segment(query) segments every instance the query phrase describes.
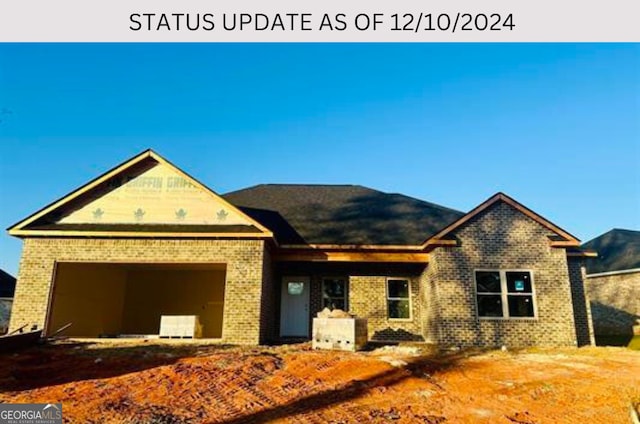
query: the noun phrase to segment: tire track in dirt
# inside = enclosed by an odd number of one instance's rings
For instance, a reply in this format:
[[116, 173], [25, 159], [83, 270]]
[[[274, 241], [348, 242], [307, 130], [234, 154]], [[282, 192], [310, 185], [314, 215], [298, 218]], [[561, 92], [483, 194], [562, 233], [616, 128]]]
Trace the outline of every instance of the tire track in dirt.
[[[629, 399], [640, 399], [640, 358], [637, 352], [600, 348], [539, 350], [521, 353], [502, 352], [460, 353], [438, 357], [402, 358], [408, 364], [394, 367], [374, 354], [312, 351], [305, 346], [219, 349], [210, 347], [200, 350], [195, 347], [186, 352], [174, 346], [147, 346], [77, 348], [63, 345], [35, 348], [16, 355], [0, 355], [0, 402], [22, 403], [60, 401], [64, 403], [65, 419], [70, 422], [171, 423], [237, 423], [251, 422], [332, 423], [336, 424], [396, 422], [400, 424], [453, 422], [458, 423], [533, 421], [537, 424], [582, 422], [607, 424], [627, 420]], [[393, 354], [384, 350], [385, 357]]]
[[[343, 407], [351, 404], [349, 398], [354, 392], [368, 392], [371, 387], [363, 383], [359, 383], [342, 375], [331, 376], [334, 367], [346, 359], [338, 354], [326, 359], [326, 352], [306, 360], [298, 368], [298, 362], [294, 361], [287, 369], [288, 372], [280, 373], [276, 386], [270, 388], [270, 393], [278, 393], [290, 402], [295, 401], [292, 405], [284, 406], [280, 415], [292, 417], [303, 422], [324, 423], [332, 421], [340, 422], [345, 420], [337, 417], [334, 409], [338, 406]], [[370, 422], [370, 417], [356, 408], [351, 408], [348, 422]], [[297, 375], [306, 375], [305, 380]], [[318, 357], [321, 361], [315, 361]]]

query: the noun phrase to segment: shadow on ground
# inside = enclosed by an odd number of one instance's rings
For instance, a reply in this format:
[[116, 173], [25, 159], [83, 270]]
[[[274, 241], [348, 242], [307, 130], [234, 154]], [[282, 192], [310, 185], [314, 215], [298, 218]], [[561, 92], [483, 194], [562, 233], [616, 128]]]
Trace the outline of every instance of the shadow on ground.
[[[432, 377], [434, 373], [443, 372], [456, 367], [460, 361], [476, 354], [480, 354], [486, 351], [465, 351], [438, 356], [427, 356], [419, 357], [409, 361], [405, 367], [396, 368], [376, 374], [369, 378], [361, 380], [354, 380], [336, 389], [326, 390], [304, 397], [293, 400], [287, 403], [223, 421], [223, 424], [258, 423], [264, 423], [296, 416], [304, 416], [330, 406], [354, 400], [364, 395], [373, 388], [383, 386], [392, 386], [412, 377], [426, 379], [440, 389], [442, 389]], [[440, 422], [438, 417], [430, 417], [436, 422]], [[424, 417], [424, 422], [428, 422], [429, 417]], [[365, 417], [369, 420], [374, 417]]]
[[50, 344], [28, 348], [12, 353], [8, 352], [0, 354], [0, 392], [19, 391], [86, 380], [108, 378], [161, 366], [174, 364], [182, 358], [216, 353], [228, 350], [235, 346], [227, 345], [199, 345], [195, 344], [173, 345], [152, 344], [146, 345], [118, 345], [110, 347], [90, 342], [69, 342]]

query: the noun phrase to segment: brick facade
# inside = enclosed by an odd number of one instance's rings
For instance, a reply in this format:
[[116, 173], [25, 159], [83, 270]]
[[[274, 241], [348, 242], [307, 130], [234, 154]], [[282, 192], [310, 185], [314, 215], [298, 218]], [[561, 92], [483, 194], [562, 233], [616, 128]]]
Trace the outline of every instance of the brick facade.
[[[429, 268], [423, 278], [429, 291], [426, 302], [431, 305], [425, 317], [425, 338], [443, 345], [521, 346], [534, 345], [576, 345], [576, 336], [566, 252], [562, 249], [552, 248], [549, 243], [550, 231], [505, 203], [500, 202], [494, 205], [460, 227], [453, 234], [459, 243], [459, 247], [440, 247], [431, 252]], [[533, 276], [537, 317], [533, 319], [481, 319], [477, 318], [474, 279], [475, 269], [507, 269], [530, 270]]]
[[439, 313], [437, 299], [437, 283], [436, 279], [438, 268], [438, 264], [435, 260], [430, 262], [424, 271], [420, 276], [419, 280], [421, 309], [422, 313], [421, 315], [423, 336], [426, 342], [436, 344], [442, 339], [440, 336]]
[[[368, 318], [368, 331], [370, 340], [385, 341], [422, 341], [421, 314], [421, 309], [419, 279], [412, 276], [401, 275], [391, 276], [359, 276], [355, 275], [350, 277], [349, 284], [350, 311], [360, 317]], [[411, 315], [409, 319], [392, 319], [388, 318], [386, 291], [387, 277], [408, 280], [410, 285], [411, 305]]]
[[572, 296], [572, 303], [574, 314], [574, 319], [577, 342], [578, 346], [589, 345], [594, 345], [595, 343], [591, 308], [586, 289], [585, 278], [585, 268], [582, 260], [578, 258], [568, 258], [569, 275], [570, 279]]
[[[310, 276], [309, 330], [311, 320], [322, 307], [322, 277], [342, 277], [348, 280], [348, 311], [368, 320], [369, 339], [384, 341], [425, 341], [442, 345], [473, 346], [581, 345], [593, 343], [593, 330], [590, 324], [590, 308], [586, 302], [581, 262], [568, 258], [564, 249], [552, 248], [548, 242], [552, 232], [507, 204], [498, 202], [454, 231], [459, 246], [437, 248], [431, 252], [429, 264], [272, 262], [271, 244], [261, 240], [168, 239], [25, 238], [11, 324], [12, 330], [24, 324], [44, 326], [57, 262], [188, 263], [226, 263], [226, 277], [222, 339], [227, 343], [256, 344], [279, 339], [282, 276]], [[492, 320], [477, 318], [474, 271], [478, 269], [529, 270], [533, 274], [536, 318]], [[411, 287], [411, 318], [406, 320], [388, 319], [386, 284], [388, 277], [408, 279]], [[604, 296], [595, 281], [587, 288], [597, 296]]]
[[[276, 287], [284, 276], [309, 276], [311, 284], [310, 298], [309, 331], [313, 317], [322, 309], [322, 281], [324, 277], [331, 278], [345, 278], [348, 283], [348, 293], [347, 300], [349, 312], [368, 319], [368, 332], [370, 340], [383, 341], [423, 341], [422, 330], [422, 310], [420, 277], [426, 265], [422, 264], [344, 263], [282, 263], [278, 266]], [[387, 318], [386, 278], [408, 279], [410, 283], [411, 289], [411, 318], [407, 320], [396, 320]], [[278, 307], [277, 320], [279, 329], [280, 309], [280, 296], [278, 291]]]
[[[35, 325], [50, 332], [56, 328], [47, 328], [54, 290], [61, 320], [101, 324], [76, 334], [96, 335], [119, 334], [129, 329], [117, 321], [126, 312], [138, 312], [150, 322], [130, 327], [141, 332], [155, 331], [154, 319], [172, 307], [210, 319], [211, 337], [221, 334], [224, 343], [255, 344], [279, 340], [282, 277], [309, 276], [309, 303], [297, 296], [295, 313], [306, 310], [310, 335], [312, 318], [323, 308], [323, 278], [344, 278], [347, 283], [347, 310], [368, 320], [369, 339], [385, 341], [424, 341], [445, 345], [572, 345], [593, 343], [592, 308], [597, 331], [617, 331], [640, 313], [637, 301], [640, 283], [635, 275], [590, 280], [585, 288], [582, 264], [563, 249], [550, 247], [550, 238], [557, 235], [574, 245], [579, 241], [500, 192], [466, 215], [405, 196], [393, 195], [358, 186], [325, 186], [261, 185], [220, 196], [189, 177], [149, 149], [9, 229], [9, 234], [25, 238], [9, 329]], [[478, 319], [474, 271], [479, 270], [525, 270], [531, 272], [536, 315], [532, 318], [504, 319]], [[126, 287], [132, 265], [137, 264], [179, 264], [181, 269], [190, 264], [210, 264], [201, 268], [216, 268], [215, 286], [206, 276], [190, 289], [172, 283], [186, 280], [185, 272], [171, 278], [166, 286], [159, 286], [159, 277], [148, 277], [149, 286], [137, 286], [140, 295], [131, 297], [131, 286]], [[387, 291], [389, 277], [409, 281], [411, 316], [406, 319], [389, 318]], [[82, 272], [65, 278], [66, 262], [83, 262]], [[457, 246], [429, 248], [446, 236], [456, 238]], [[153, 181], [153, 187], [131, 182], [144, 174]], [[94, 264], [119, 264], [116, 274]], [[405, 299], [396, 299], [392, 305], [404, 312]], [[188, 297], [187, 306], [177, 305], [179, 294]], [[206, 299], [212, 286], [217, 289], [215, 299]], [[103, 208], [109, 209], [110, 219], [102, 220]], [[151, 312], [143, 307], [147, 302], [157, 308]], [[310, 211], [310, 215], [301, 220], [300, 211]], [[584, 298], [591, 291], [593, 307]], [[154, 218], [142, 220], [146, 210]], [[278, 242], [291, 248], [281, 251]], [[56, 314], [50, 327], [58, 326]], [[448, 234], [436, 232], [446, 226]], [[149, 299], [159, 293], [163, 299]], [[204, 287], [204, 294], [194, 287]]]
[[587, 294], [591, 303], [594, 331], [596, 335], [612, 336], [631, 335], [635, 320], [640, 318], [640, 270], [633, 272], [620, 272], [607, 275], [587, 275], [585, 281], [587, 288]]
[[37, 324], [41, 329], [45, 324], [56, 262], [111, 262], [134, 263], [140, 262], [185, 263], [223, 263], [227, 265], [224, 301], [223, 340], [228, 343], [247, 344], [258, 344], [266, 335], [265, 325], [269, 322], [260, 314], [264, 309], [262, 292], [268, 289], [271, 279], [262, 277], [268, 268], [263, 267], [265, 256], [265, 242], [260, 240], [204, 240], [122, 239], [26, 238], [24, 243], [10, 326], [12, 330], [25, 324]]
[[269, 246], [265, 246], [263, 261], [262, 294], [260, 317], [260, 341], [263, 343], [275, 340], [278, 336], [279, 329], [276, 316], [278, 310], [276, 302], [279, 298], [278, 294], [280, 287], [275, 280], [272, 258], [272, 253]]

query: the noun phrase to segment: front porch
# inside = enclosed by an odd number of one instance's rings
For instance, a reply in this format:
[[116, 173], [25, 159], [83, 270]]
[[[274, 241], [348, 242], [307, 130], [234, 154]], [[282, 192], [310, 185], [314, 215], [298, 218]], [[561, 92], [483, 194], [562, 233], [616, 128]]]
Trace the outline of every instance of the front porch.
[[311, 336], [313, 318], [326, 307], [330, 309], [342, 309], [368, 321], [369, 340], [379, 342], [424, 341], [422, 333], [422, 310], [420, 278], [425, 269], [425, 264], [389, 263], [345, 263], [279, 262], [274, 270], [273, 287], [276, 326], [271, 338], [272, 342], [281, 343], [310, 340]]

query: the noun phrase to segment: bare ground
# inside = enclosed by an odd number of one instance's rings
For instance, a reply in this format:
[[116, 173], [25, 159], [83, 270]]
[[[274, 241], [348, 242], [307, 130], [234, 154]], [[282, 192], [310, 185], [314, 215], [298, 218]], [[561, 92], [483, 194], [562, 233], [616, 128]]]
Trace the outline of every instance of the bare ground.
[[18, 353], [0, 355], [0, 402], [62, 402], [65, 420], [69, 422], [142, 423], [255, 423], [278, 422], [331, 423], [520, 423], [630, 423], [630, 405], [640, 400], [640, 353], [621, 348], [533, 349], [516, 352], [486, 351], [466, 351], [436, 355], [403, 348], [360, 353], [312, 351], [307, 344], [273, 347], [242, 348], [219, 345], [174, 344], [151, 342], [104, 343], [68, 342], [35, 348]]

